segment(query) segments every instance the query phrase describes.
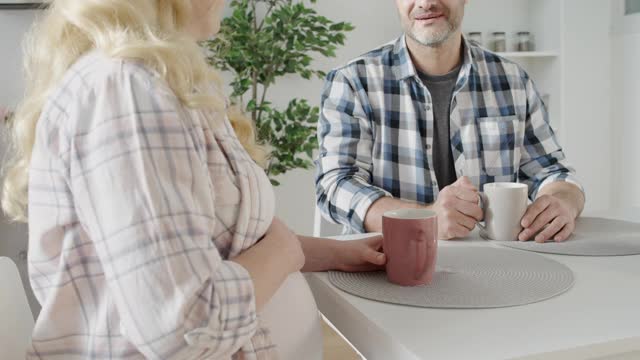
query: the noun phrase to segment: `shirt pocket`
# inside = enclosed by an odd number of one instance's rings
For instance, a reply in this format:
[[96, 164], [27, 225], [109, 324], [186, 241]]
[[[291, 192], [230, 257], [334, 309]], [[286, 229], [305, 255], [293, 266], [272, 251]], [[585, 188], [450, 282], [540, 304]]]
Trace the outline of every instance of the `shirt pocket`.
[[518, 138], [519, 120], [517, 116], [503, 116], [501, 117], [491, 117], [477, 118], [476, 122], [478, 126], [479, 137], [480, 143], [478, 149], [480, 152], [479, 156], [482, 160], [484, 169], [487, 175], [499, 178], [495, 180], [512, 181], [517, 171], [520, 160], [520, 150], [516, 143], [516, 139]]

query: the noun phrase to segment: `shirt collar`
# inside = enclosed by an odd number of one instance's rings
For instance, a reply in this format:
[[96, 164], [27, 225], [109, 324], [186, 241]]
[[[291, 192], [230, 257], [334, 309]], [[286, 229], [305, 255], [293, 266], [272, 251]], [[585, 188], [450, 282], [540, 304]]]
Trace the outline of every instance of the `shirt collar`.
[[[414, 77], [417, 78], [418, 74], [412, 61], [406, 42], [406, 35], [402, 35], [394, 44], [393, 59], [393, 68], [392, 70], [395, 76], [399, 80], [403, 80]], [[463, 62], [460, 71], [460, 75], [464, 74], [465, 78], [468, 75], [471, 68], [477, 71], [477, 66], [474, 60], [470, 45], [463, 35]]]

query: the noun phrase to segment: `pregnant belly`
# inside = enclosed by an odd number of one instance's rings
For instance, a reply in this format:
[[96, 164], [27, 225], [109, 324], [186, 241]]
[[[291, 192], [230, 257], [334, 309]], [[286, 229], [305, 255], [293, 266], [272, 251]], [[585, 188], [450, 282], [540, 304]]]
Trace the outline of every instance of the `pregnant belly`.
[[318, 360], [322, 359], [322, 334], [320, 318], [315, 301], [305, 279], [301, 273], [297, 272], [290, 275], [263, 309], [260, 315], [266, 326], [270, 329], [272, 339], [277, 346], [280, 360], [293, 360], [303, 359]]

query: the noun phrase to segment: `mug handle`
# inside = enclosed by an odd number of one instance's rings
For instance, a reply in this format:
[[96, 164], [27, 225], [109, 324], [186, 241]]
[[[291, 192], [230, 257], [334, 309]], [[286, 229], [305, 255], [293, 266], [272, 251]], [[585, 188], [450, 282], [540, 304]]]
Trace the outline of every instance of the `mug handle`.
[[488, 201], [484, 192], [479, 192], [478, 195], [479, 195], [479, 199], [478, 204], [481, 209], [485, 215], [482, 221], [477, 221], [477, 226], [482, 230], [486, 232], [486, 222], [484, 221], [486, 217], [486, 206], [488, 202]]

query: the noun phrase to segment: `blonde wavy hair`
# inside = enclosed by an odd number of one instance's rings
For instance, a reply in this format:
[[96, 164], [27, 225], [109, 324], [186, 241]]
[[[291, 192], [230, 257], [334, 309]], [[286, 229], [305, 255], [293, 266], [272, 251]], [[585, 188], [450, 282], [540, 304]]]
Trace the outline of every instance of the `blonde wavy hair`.
[[[2, 208], [10, 219], [16, 221], [27, 221], [28, 179], [30, 160], [35, 138], [35, 129], [48, 95], [57, 85], [69, 68], [81, 57], [96, 48], [109, 56], [140, 61], [160, 74], [184, 106], [194, 108], [208, 108], [215, 111], [224, 111], [225, 98], [210, 91], [212, 84], [221, 90], [220, 77], [207, 63], [203, 52], [193, 38], [186, 31], [191, 15], [191, 0], [48, 0], [49, 6], [42, 18], [33, 25], [24, 42], [26, 84], [27, 88], [25, 97], [18, 107], [10, 124], [10, 143], [9, 158], [6, 163], [2, 197]], [[264, 166], [267, 152], [264, 147], [256, 143], [253, 122], [236, 108], [226, 109], [226, 111], [240, 141], [255, 161]]]

